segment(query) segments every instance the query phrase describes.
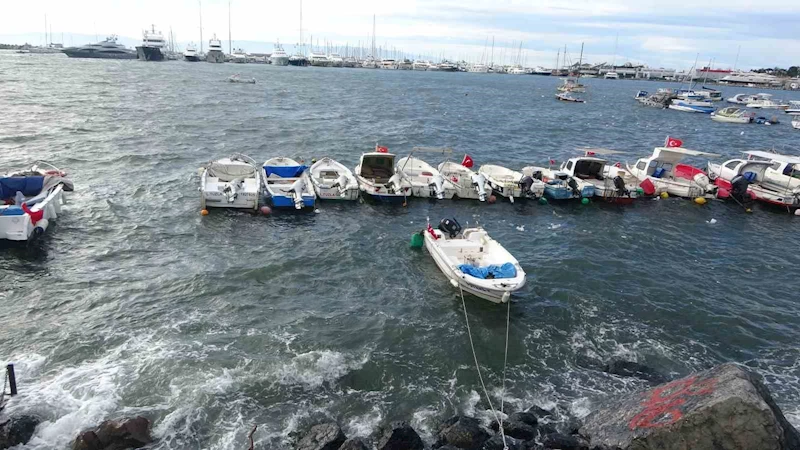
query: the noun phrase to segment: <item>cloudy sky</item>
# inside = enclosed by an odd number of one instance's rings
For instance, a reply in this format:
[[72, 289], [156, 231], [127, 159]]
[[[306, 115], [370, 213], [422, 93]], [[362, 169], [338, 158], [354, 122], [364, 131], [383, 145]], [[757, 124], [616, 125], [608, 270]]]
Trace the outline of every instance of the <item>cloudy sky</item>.
[[[526, 65], [554, 66], [557, 49], [567, 46], [570, 57], [577, 60], [581, 44], [585, 41], [585, 59], [591, 62], [639, 62], [656, 67], [689, 68], [698, 54], [701, 66], [714, 59], [714, 67], [745, 68], [800, 65], [800, 2], [783, 0], [757, 3], [751, 0], [705, 0], [696, 4], [648, 0], [371, 0], [303, 0], [303, 30], [306, 43], [312, 34], [315, 41], [354, 46], [360, 42], [366, 46], [372, 29], [372, 15], [377, 15], [377, 46], [402, 50], [411, 55], [444, 55], [451, 59], [480, 60], [494, 37], [494, 62], [513, 62], [521, 41]], [[3, 5], [0, 20], [0, 42], [20, 43], [20, 39], [42, 44], [45, 14], [51, 24], [55, 40], [59, 41], [62, 32], [66, 44], [80, 45], [96, 34], [101, 37], [112, 33], [138, 40], [143, 28], [152, 24], [166, 33], [171, 27], [179, 42], [199, 41], [199, 0], [45, 0], [9, 1]], [[277, 38], [288, 47], [299, 40], [300, 0], [269, 1], [232, 0], [233, 45], [252, 51], [266, 51]], [[228, 0], [202, 0], [204, 41], [216, 32], [227, 48]]]

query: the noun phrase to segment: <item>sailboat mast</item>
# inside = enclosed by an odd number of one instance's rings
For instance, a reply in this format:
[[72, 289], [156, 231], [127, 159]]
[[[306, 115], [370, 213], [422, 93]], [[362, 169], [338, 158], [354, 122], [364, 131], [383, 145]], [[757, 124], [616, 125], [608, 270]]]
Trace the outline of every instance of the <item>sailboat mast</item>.
[[560, 57], [560, 47], [557, 52], [557, 58], [554, 70], [556, 73], [557, 76], [558, 74]]
[[494, 36], [493, 35], [492, 46], [490, 61], [490, 67], [493, 67], [493, 55], [495, 40]]
[[198, 0], [199, 9], [199, 13], [200, 33], [200, 45], [201, 47], [200, 52], [202, 55], [203, 51], [203, 38], [202, 33], [203, 29], [202, 24], [202, 7], [201, 0]]
[[44, 46], [47, 46], [48, 42], [48, 27], [47, 20], [47, 16], [45, 13], [45, 23]]
[[302, 25], [303, 15], [302, 0], [300, 0], [300, 21], [299, 40], [300, 44], [304, 44], [303, 37], [303, 29]]
[[580, 78], [581, 73], [582, 61], [582, 56], [584, 48], [584, 43], [582, 42], [580, 55], [579, 59], [579, 63], [578, 65], [576, 78]]
[[737, 71], [736, 70], [736, 67], [738, 63], [739, 56], [741, 48], [741, 45], [739, 45], [737, 51], [737, 53], [735, 61], [733, 68], [733, 72]]
[[372, 58], [375, 59], [376, 55], [375, 56], [376, 47], [375, 49], [376, 41], [376, 17], [374, 13], [373, 18], [373, 23], [372, 44], [372, 49], [371, 47]]
[[232, 54], [232, 49], [231, 30], [231, 0], [229, 0], [229, 48], [229, 54]]

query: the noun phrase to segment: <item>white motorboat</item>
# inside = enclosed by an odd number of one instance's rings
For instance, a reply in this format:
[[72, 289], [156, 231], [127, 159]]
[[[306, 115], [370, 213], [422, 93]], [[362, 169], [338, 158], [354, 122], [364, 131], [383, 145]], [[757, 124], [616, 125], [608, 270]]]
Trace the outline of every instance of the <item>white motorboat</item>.
[[396, 173], [400, 173], [404, 180], [411, 184], [411, 194], [416, 197], [443, 199], [452, 199], [456, 193], [456, 188], [450, 180], [444, 178], [438, 170], [426, 162], [412, 155], [415, 149], [411, 155], [398, 159], [396, 165]]
[[585, 86], [579, 82], [577, 78], [565, 78], [561, 85], [557, 87], [557, 91], [563, 93], [571, 92], [572, 93], [585, 93]]
[[190, 42], [187, 46], [183, 54], [185, 60], [191, 62], [196, 62], [200, 59], [196, 48], [194, 44]]
[[325, 157], [311, 165], [309, 170], [312, 183], [317, 196], [323, 200], [358, 200], [359, 188], [358, 183], [351, 170], [340, 163], [328, 157]]
[[210, 63], [225, 63], [225, 56], [222, 49], [221, 42], [216, 36], [215, 33], [209, 41], [209, 47], [208, 52], [206, 55], [206, 61]]
[[609, 71], [610, 72], [606, 72], [604, 76], [604, 79], [608, 79], [617, 80], [619, 79], [619, 76], [617, 72]]
[[253, 78], [244, 78], [239, 74], [235, 74], [227, 78], [228, 82], [236, 83], [255, 84], [257, 79]]
[[270, 57], [270, 64], [277, 66], [285, 66], [289, 65], [290, 57], [284, 50], [279, 41], [274, 45], [274, 49]]
[[579, 103], [585, 103], [585, 100], [582, 99], [574, 96], [571, 92], [560, 92], [562, 93], [557, 93], [555, 96], [557, 100], [564, 102]]
[[482, 202], [486, 200], [488, 195], [491, 191], [491, 187], [483, 174], [477, 173], [464, 165], [451, 161], [445, 161], [439, 165], [438, 169], [442, 176], [451, 182], [456, 191], [455, 197], [465, 199], [477, 199]]
[[51, 164], [42, 161], [35, 163], [30, 169], [0, 175], [0, 239], [15, 241], [26, 241], [31, 240], [44, 234], [51, 222], [55, 220], [62, 211], [62, 207], [65, 203], [64, 192], [73, 191], [74, 187], [72, 181], [68, 179], [66, 173]]
[[234, 63], [248, 63], [248, 56], [244, 50], [240, 48], [236, 49], [235, 48], [230, 56], [230, 61]]
[[525, 197], [530, 198], [539, 198], [545, 190], [542, 182], [537, 183], [530, 176], [526, 176], [519, 172], [497, 165], [487, 164], [479, 167], [479, 174], [483, 175], [493, 191], [502, 196], [508, 198], [513, 203], [515, 198]]
[[339, 53], [331, 53], [328, 55], [329, 65], [331, 67], [343, 67], [344, 63], [344, 60]]
[[201, 209], [206, 210], [211, 207], [222, 208], [257, 209], [261, 190], [260, 171], [257, 163], [251, 158], [245, 155], [236, 154], [214, 161], [203, 167], [200, 176]]
[[759, 94], [759, 98], [752, 101], [746, 104], [746, 107], [750, 108], [761, 109], [786, 109], [791, 105], [778, 101], [772, 99], [772, 95], [768, 94]]
[[471, 65], [468, 69], [468, 72], [473, 73], [488, 73], [490, 69], [488, 65], [478, 63], [480, 64], [475, 64]]
[[379, 68], [384, 69], [386, 69], [395, 70], [399, 68], [399, 66], [396, 60], [392, 59], [382, 59], [379, 64]]
[[745, 105], [760, 100], [771, 97], [770, 94], [761, 93], [755, 94], [751, 94], [741, 93], [734, 96], [725, 100], [729, 103]]
[[764, 151], [749, 151], [743, 152], [751, 160], [760, 160], [772, 162], [772, 165], [765, 170], [762, 184], [776, 189], [789, 189], [791, 190], [800, 189], [800, 157], [780, 154]]
[[[766, 181], [767, 172], [776, 163], [772, 160], [760, 159], [732, 159], [720, 165], [709, 163], [708, 168], [709, 174], [716, 185], [729, 191], [732, 197], [741, 203], [747, 204], [749, 199], [742, 194], [748, 194], [752, 198], [767, 203], [792, 209], [800, 208], [800, 187], [794, 187]], [[800, 158], [777, 155], [778, 158], [788, 158], [788, 162], [800, 163]]]
[[800, 120], [795, 120], [791, 121], [791, 124], [794, 129], [800, 129]]
[[688, 156], [718, 157], [720, 155], [677, 147], [656, 147], [652, 155], [646, 158], [640, 158], [634, 166], [628, 166], [627, 170], [642, 183], [649, 182], [654, 189], [654, 193], [661, 193], [666, 192], [671, 195], [690, 198], [716, 195], [717, 187], [711, 183], [706, 173], [699, 169], [685, 164], [679, 164], [681, 160]]
[[390, 153], [385, 147], [376, 146], [376, 151], [362, 154], [360, 161], [354, 172], [359, 184], [360, 191], [368, 198], [384, 202], [404, 202], [411, 194], [411, 186], [409, 182], [403, 179], [402, 175], [395, 172], [395, 155]]
[[670, 109], [686, 112], [710, 114], [714, 112], [715, 109], [712, 103], [708, 100], [702, 100], [680, 99], [681, 98], [672, 100], [668, 107]]
[[545, 197], [555, 200], [562, 200], [576, 198], [586, 198], [594, 196], [594, 186], [579, 179], [575, 178], [564, 172], [543, 167], [531, 166], [526, 166], [521, 169], [522, 174], [533, 179], [534, 183], [531, 188], [532, 191], [541, 191]]
[[308, 60], [310, 65], [315, 66], [322, 67], [326, 67], [330, 65], [330, 61], [325, 53], [318, 52], [312, 51], [309, 55]]
[[431, 63], [427, 61], [421, 60], [419, 61], [414, 61], [412, 65], [412, 69], [418, 71], [424, 71], [428, 70], [431, 66]]
[[578, 187], [584, 183], [593, 185], [593, 196], [600, 197], [608, 203], [629, 204], [639, 197], [639, 191], [638, 180], [627, 172], [621, 165], [608, 165], [607, 160], [598, 157], [595, 155], [609, 155], [622, 154], [622, 152], [606, 149], [596, 148], [592, 149], [578, 149], [584, 152], [583, 156], [571, 158], [561, 164], [560, 171], [577, 180]]
[[453, 219], [444, 219], [435, 230], [429, 225], [423, 233], [426, 248], [439, 268], [449, 280], [452, 285], [478, 297], [497, 303], [508, 303], [513, 292], [522, 288], [526, 281], [526, 275], [519, 263], [503, 246], [496, 241], [481, 227], [467, 228], [462, 231], [461, 226]]
[[513, 75], [525, 75], [529, 73], [529, 72], [520, 65], [515, 65], [509, 69], [507, 73]]
[[784, 111], [786, 114], [800, 116], [800, 101], [789, 101], [789, 105], [788, 106]]
[[263, 180], [266, 191], [274, 207], [279, 208], [293, 208], [299, 210], [305, 207], [314, 208], [316, 196], [312, 182], [308, 173], [308, 168], [292, 159], [284, 157], [275, 157], [264, 162], [263, 166], [264, 176]]
[[754, 116], [744, 109], [736, 107], [727, 107], [711, 113], [711, 119], [718, 122], [743, 124], [752, 123]]

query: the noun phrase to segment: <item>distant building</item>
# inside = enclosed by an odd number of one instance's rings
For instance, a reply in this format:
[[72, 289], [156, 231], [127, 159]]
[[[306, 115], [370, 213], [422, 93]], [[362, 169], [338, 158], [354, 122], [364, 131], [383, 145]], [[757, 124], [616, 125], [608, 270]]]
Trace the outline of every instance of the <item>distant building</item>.
[[780, 87], [784, 81], [773, 75], [751, 72], [739, 72], [737, 73], [732, 73], [720, 79], [718, 83], [732, 85], [758, 87]]
[[733, 71], [729, 69], [713, 69], [709, 67], [705, 67], [701, 69], [695, 69], [695, 73], [693, 75], [693, 80], [700, 80], [719, 81], [733, 73]]

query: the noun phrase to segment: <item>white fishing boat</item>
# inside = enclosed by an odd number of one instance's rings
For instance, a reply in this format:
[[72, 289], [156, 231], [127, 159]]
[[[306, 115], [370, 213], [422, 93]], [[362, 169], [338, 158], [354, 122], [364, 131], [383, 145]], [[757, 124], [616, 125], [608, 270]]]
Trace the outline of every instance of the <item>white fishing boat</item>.
[[772, 99], [772, 95], [768, 94], [759, 94], [759, 98], [752, 101], [746, 104], [746, 107], [750, 108], [761, 109], [787, 109], [790, 105], [786, 103]]
[[257, 209], [261, 190], [260, 171], [257, 163], [251, 158], [245, 155], [236, 154], [214, 161], [202, 168], [200, 176], [201, 209], [206, 210], [211, 207], [220, 208]]
[[752, 94], [740, 93], [742, 94], [737, 94], [730, 98], [726, 100], [729, 103], [745, 105], [759, 100], [766, 99], [770, 98], [772, 95], [764, 93]]
[[241, 75], [239, 74], [234, 74], [227, 79], [228, 82], [234, 83], [255, 84], [257, 79], [253, 78], [241, 77]]
[[556, 99], [563, 102], [580, 103], [585, 103], [585, 100], [582, 99], [574, 96], [571, 92], [561, 92], [563, 93], [558, 93], [555, 95]]
[[498, 165], [486, 164], [479, 167], [479, 174], [482, 174], [494, 192], [509, 199], [513, 204], [515, 198], [525, 197], [530, 198], [537, 198], [543, 196], [544, 188], [543, 183], [538, 183], [529, 176], [525, 176], [520, 172], [509, 169]]
[[711, 183], [706, 173], [699, 169], [685, 164], [680, 164], [681, 160], [688, 156], [718, 157], [720, 155], [677, 147], [656, 147], [652, 155], [646, 158], [640, 158], [634, 166], [627, 166], [627, 170], [641, 182], [649, 182], [653, 187], [656, 194], [666, 192], [671, 195], [690, 198], [716, 195], [717, 187]]
[[784, 155], [766, 151], [748, 151], [743, 153], [751, 160], [760, 160], [772, 162], [772, 165], [765, 170], [762, 184], [777, 189], [789, 189], [791, 190], [800, 189], [800, 157], [788, 155]]
[[65, 203], [64, 192], [73, 191], [74, 187], [72, 182], [63, 171], [49, 163], [38, 161], [30, 169], [0, 175], [0, 240], [21, 241], [27, 241], [43, 235], [50, 225], [62, 211], [62, 207]]
[[736, 107], [727, 107], [711, 113], [711, 119], [718, 122], [729, 123], [745, 124], [753, 122], [754, 115], [744, 109]]
[[451, 181], [443, 177], [438, 170], [426, 162], [414, 156], [413, 153], [425, 150], [450, 150], [448, 149], [436, 149], [414, 148], [411, 155], [398, 159], [396, 165], [396, 173], [399, 173], [411, 186], [411, 192], [413, 196], [417, 197], [443, 199], [452, 199], [456, 193], [456, 188]]
[[384, 202], [404, 202], [411, 194], [411, 186], [409, 182], [403, 179], [402, 175], [395, 172], [395, 155], [389, 152], [386, 147], [376, 146], [376, 151], [362, 154], [360, 161], [354, 171], [360, 190], [367, 198]]
[[800, 129], [800, 120], [795, 120], [791, 121], [791, 124], [794, 129]]
[[626, 171], [619, 162], [615, 165], [609, 165], [607, 160], [596, 155], [618, 155], [624, 153], [615, 150], [596, 148], [585, 148], [577, 150], [584, 152], [583, 156], [571, 158], [561, 164], [560, 171], [577, 180], [580, 187], [583, 183], [591, 184], [594, 189], [594, 196], [602, 198], [605, 202], [620, 204], [629, 204], [639, 197], [640, 190], [638, 184], [638, 180]]
[[449, 280], [452, 285], [478, 297], [496, 303], [506, 303], [510, 300], [512, 293], [522, 288], [526, 281], [526, 275], [519, 263], [503, 246], [496, 241], [481, 227], [462, 228], [455, 219], [443, 219], [439, 225], [438, 229], [434, 229], [429, 225], [423, 233], [426, 248], [439, 268]]
[[356, 178], [350, 170], [342, 164], [328, 157], [324, 157], [312, 165], [309, 170], [311, 181], [317, 196], [323, 200], [329, 199], [334, 200], [357, 200], [359, 193], [359, 186]]
[[783, 111], [787, 114], [791, 115], [800, 116], [800, 101], [789, 101], [789, 106]]
[[439, 165], [438, 169], [442, 176], [449, 180], [455, 188], [456, 192], [455, 197], [463, 199], [476, 199], [482, 202], [486, 201], [488, 194], [491, 193], [491, 187], [484, 175], [473, 171], [468, 167], [463, 164], [459, 164], [453, 161], [445, 161]]
[[267, 195], [275, 208], [293, 208], [299, 210], [305, 207], [311, 208], [315, 206], [316, 195], [306, 166], [292, 159], [284, 157], [276, 157], [265, 161], [263, 165], [264, 176], [263, 180]]
[[[782, 184], [766, 180], [768, 171], [776, 162], [770, 159], [731, 159], [722, 164], [708, 164], [709, 175], [717, 186], [730, 192], [731, 196], [739, 202], [746, 205], [749, 199], [743, 195], [747, 194], [752, 198], [765, 203], [788, 208], [792, 210], [800, 207], [800, 187], [792, 187], [790, 183]], [[792, 162], [800, 164], [800, 157], [791, 157], [783, 155], [768, 154], [787, 160], [786, 165]]]
[[714, 112], [715, 109], [710, 100], [701, 100], [683, 99], [679, 98], [672, 100], [668, 107], [670, 109], [686, 112], [710, 114]]
[[533, 179], [534, 183], [530, 189], [534, 191], [541, 191], [545, 197], [555, 200], [563, 200], [577, 198], [586, 198], [594, 196], [594, 186], [579, 179], [575, 178], [564, 172], [543, 167], [531, 166], [526, 166], [521, 169], [522, 174]]

